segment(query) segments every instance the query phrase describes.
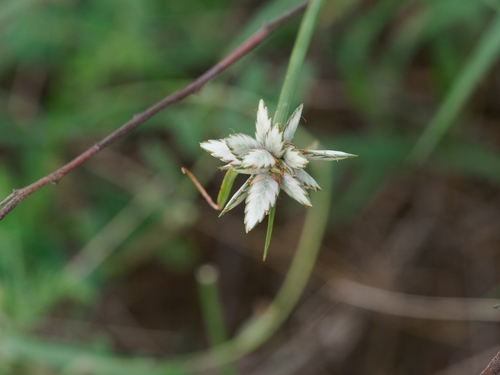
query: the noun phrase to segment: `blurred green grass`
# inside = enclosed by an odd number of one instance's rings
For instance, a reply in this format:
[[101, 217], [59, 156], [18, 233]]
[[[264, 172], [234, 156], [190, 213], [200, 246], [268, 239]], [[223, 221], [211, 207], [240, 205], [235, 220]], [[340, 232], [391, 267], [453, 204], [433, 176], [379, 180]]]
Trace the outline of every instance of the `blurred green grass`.
[[[228, 129], [246, 133], [253, 132], [255, 108], [262, 97], [273, 112], [298, 24], [296, 18], [234, 67], [209, 84], [198, 94], [160, 113], [123, 140], [64, 178], [58, 186], [48, 186], [32, 195], [0, 223], [0, 315], [4, 332], [21, 337], [50, 338], [53, 330], [40, 328], [45, 320], [54, 315], [92, 319], [92, 311], [114, 286], [124, 284], [145, 265], [156, 264], [167, 274], [191, 278], [196, 267], [207, 261], [219, 261], [216, 241], [206, 240], [195, 227], [199, 216], [206, 213], [196, 191], [180, 172], [180, 166], [190, 166], [215, 197], [222, 174], [216, 173], [217, 161], [209, 160], [199, 148], [199, 141], [226, 135]], [[227, 50], [259, 27], [262, 20], [270, 19], [291, 6], [289, 1], [270, 1], [258, 7], [245, 2], [213, 1], [75, 1], [6, 0], [0, 4], [0, 192], [3, 196], [50, 173], [146, 107], [188, 83], [222, 57]], [[369, 204], [383, 185], [404, 174], [414, 173], [415, 165], [407, 163], [410, 152], [465, 69], [498, 13], [494, 3], [464, 0], [428, 1], [381, 0], [355, 3], [332, 1], [325, 5], [295, 103], [304, 102], [307, 133], [298, 134], [300, 146], [308, 145], [310, 133], [327, 147], [361, 155], [351, 163], [335, 165], [336, 178], [331, 215], [332, 229], [350, 222]], [[469, 70], [480, 74], [468, 88], [472, 101], [457, 102], [456, 116], [424, 168], [434, 172], [485, 181], [497, 188], [500, 181], [499, 130], [476, 125], [498, 120], [498, 103], [480, 97], [498, 89], [495, 51], [484, 68], [469, 65]], [[29, 361], [10, 352], [0, 335], [0, 346], [5, 348], [0, 369], [5, 373], [66, 373], [61, 369], [37, 359]], [[161, 356], [203, 348], [198, 317], [188, 324], [166, 327], [174, 332], [175, 340]], [[100, 333], [79, 340], [69, 329], [60, 337], [108, 354], [121, 352], [110, 334]], [[277, 223], [301, 212], [287, 202]], [[178, 292], [188, 294], [187, 299], [195, 299], [193, 284]], [[125, 353], [141, 354], [141, 348], [127, 349]], [[162, 313], [169, 317], [168, 305]]]

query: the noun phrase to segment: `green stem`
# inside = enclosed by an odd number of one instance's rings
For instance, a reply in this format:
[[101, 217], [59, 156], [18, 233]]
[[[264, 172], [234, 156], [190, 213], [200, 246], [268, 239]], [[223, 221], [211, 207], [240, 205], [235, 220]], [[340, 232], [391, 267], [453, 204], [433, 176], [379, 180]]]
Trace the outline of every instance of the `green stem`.
[[[222, 308], [217, 287], [217, 282], [219, 278], [218, 270], [212, 265], [205, 264], [199, 267], [196, 273], [196, 280], [198, 284], [198, 291], [203, 319], [208, 340], [212, 348], [225, 343], [228, 339], [227, 331], [225, 326]], [[238, 372], [231, 362], [221, 356], [219, 368], [222, 375], [236, 375]]]
[[[291, 105], [292, 99], [295, 93], [299, 80], [305, 58], [316, 24], [323, 0], [312, 0], [309, 4], [302, 21], [290, 58], [289, 63], [281, 91], [273, 121], [274, 125], [278, 124], [282, 130], [286, 122]], [[273, 206], [270, 211], [268, 219], [268, 227], [266, 235], [265, 246], [263, 258], [265, 260], [271, 239], [274, 221], [274, 217], [276, 206]]]
[[268, 219], [268, 226], [266, 234], [265, 246], [264, 250], [263, 259], [264, 262], [266, 260], [269, 247], [273, 229], [273, 226], [276, 208], [277, 203], [275, 203], [275, 205], [270, 209]]
[[273, 121], [273, 124], [278, 124], [281, 128], [285, 125], [291, 105], [292, 100], [296, 90], [306, 55], [323, 1], [324, 0], [312, 0], [309, 4], [300, 27], [289, 62]]

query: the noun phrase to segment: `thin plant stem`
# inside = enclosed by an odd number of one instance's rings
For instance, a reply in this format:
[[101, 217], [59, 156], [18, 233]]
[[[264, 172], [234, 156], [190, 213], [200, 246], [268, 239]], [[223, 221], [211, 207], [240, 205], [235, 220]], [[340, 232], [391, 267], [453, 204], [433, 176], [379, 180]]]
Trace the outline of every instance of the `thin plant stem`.
[[[323, 1], [324, 0], [312, 0], [306, 11], [297, 36], [290, 58], [283, 85], [281, 91], [273, 121], [274, 125], [278, 124], [282, 130], [283, 129], [290, 111], [291, 103], [297, 87], [305, 58], [316, 24]], [[268, 217], [268, 230], [267, 228], [263, 260], [267, 255], [272, 235], [276, 206], [275, 204], [270, 210]]]
[[[212, 347], [225, 343], [228, 339], [227, 330], [224, 321], [223, 313], [217, 285], [219, 278], [219, 274], [218, 270], [215, 266], [208, 264], [204, 264], [197, 269], [196, 274], [196, 279], [198, 286], [198, 291], [201, 309], [208, 340]], [[220, 371], [221, 375], [235, 375], [239, 373], [232, 363], [221, 358]]]
[[221, 206], [213, 201], [209, 194], [206, 191], [196, 178], [187, 168], [183, 167], [182, 166], [181, 170], [183, 174], [186, 174], [193, 183], [200, 193], [211, 207], [216, 210], [221, 210]]
[[276, 202], [274, 206], [272, 208], [269, 213], [268, 222], [268, 226], [266, 234], [265, 246], [263, 256], [263, 261], [265, 261], [267, 257], [269, 247], [272, 235], [273, 227], [274, 220], [277, 202]]
[[52, 173], [25, 187], [20, 189], [15, 189], [7, 198], [2, 201], [4, 207], [0, 209], [0, 221], [6, 216], [22, 201], [30, 195], [41, 188], [49, 184], [56, 184], [67, 174], [106, 147], [112, 144], [126, 135], [162, 110], [170, 105], [180, 101], [191, 94], [198, 93], [206, 83], [235, 63], [261, 43], [277, 28], [282, 24], [303, 11], [307, 6], [307, 2], [285, 13], [273, 21], [266, 24], [259, 30], [228, 55], [206, 72], [191, 83], [169, 96], [151, 106], [141, 113], [134, 115], [132, 119], [107, 136], [65, 165]]
[[305, 58], [316, 24], [323, 0], [316, 0], [311, 1], [304, 15], [304, 20], [301, 25], [291, 54], [288, 66], [273, 121], [273, 124], [278, 124], [282, 129], [285, 124], [292, 104], [292, 100], [296, 90], [299, 80]]

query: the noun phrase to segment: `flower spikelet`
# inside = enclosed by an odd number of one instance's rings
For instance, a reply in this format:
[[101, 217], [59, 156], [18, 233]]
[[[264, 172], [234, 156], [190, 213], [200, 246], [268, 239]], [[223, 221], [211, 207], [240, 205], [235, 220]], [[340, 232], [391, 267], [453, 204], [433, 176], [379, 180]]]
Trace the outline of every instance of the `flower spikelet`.
[[285, 126], [281, 128], [276, 124], [272, 124], [263, 100], [260, 100], [257, 112], [255, 138], [244, 134], [233, 134], [226, 138], [201, 142], [200, 146], [211, 155], [226, 163], [221, 169], [231, 169], [241, 174], [249, 175], [247, 180], [228, 202], [221, 212], [221, 216], [245, 200], [245, 216], [244, 221], [246, 233], [261, 222], [275, 204], [281, 189], [295, 200], [305, 206], [312, 206], [306, 189], [320, 190], [319, 184], [304, 169], [311, 160], [332, 160], [336, 161], [357, 156], [346, 152], [326, 150], [305, 150], [297, 148], [292, 142], [300, 121], [303, 105], [299, 106], [293, 113]]

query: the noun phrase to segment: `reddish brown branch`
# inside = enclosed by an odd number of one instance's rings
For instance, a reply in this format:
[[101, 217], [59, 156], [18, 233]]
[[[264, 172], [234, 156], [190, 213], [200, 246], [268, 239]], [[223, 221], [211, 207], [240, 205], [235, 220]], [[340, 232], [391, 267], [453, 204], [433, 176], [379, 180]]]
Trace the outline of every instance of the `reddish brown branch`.
[[188, 85], [136, 115], [129, 121], [68, 163], [54, 172], [21, 189], [15, 189], [12, 194], [1, 202], [0, 206], [5, 205], [0, 211], [0, 221], [8, 214], [23, 200], [28, 196], [42, 187], [50, 183], [56, 184], [61, 178], [104, 148], [110, 145], [145, 122], [157, 113], [168, 106], [181, 100], [191, 94], [199, 92], [203, 85], [247, 54], [257, 46], [272, 33], [275, 29], [288, 20], [298, 14], [304, 11], [308, 3], [305, 3], [285, 13], [273, 21], [265, 25], [227, 56], [198, 78]]
[[482, 371], [480, 375], [497, 375], [500, 371], [500, 352], [498, 352], [495, 357], [491, 360], [487, 367]]
[[212, 200], [212, 199], [203, 187], [192, 173], [186, 168], [182, 167], [181, 169], [182, 173], [187, 175], [193, 183], [200, 193], [205, 199], [210, 206], [214, 209], [220, 211], [221, 207]]

